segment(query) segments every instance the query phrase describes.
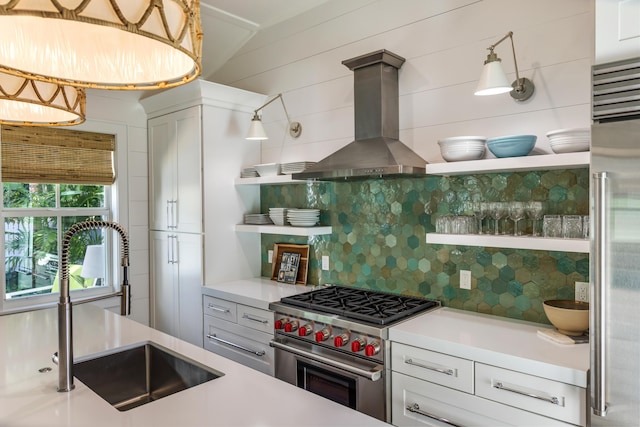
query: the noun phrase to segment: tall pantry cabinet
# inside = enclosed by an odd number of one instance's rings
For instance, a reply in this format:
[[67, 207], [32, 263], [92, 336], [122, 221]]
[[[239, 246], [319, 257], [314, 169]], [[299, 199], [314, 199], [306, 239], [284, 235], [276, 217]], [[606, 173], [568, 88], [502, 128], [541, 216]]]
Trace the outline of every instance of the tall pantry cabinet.
[[199, 346], [203, 346], [202, 301], [201, 287], [206, 284], [259, 276], [260, 243], [259, 236], [236, 235], [232, 225], [242, 222], [244, 212], [259, 212], [259, 189], [240, 192], [235, 190], [234, 179], [243, 167], [260, 163], [260, 147], [258, 142], [244, 140], [254, 108], [264, 102], [265, 96], [233, 88], [199, 80], [140, 100], [148, 115], [149, 192], [150, 322], [152, 327]]

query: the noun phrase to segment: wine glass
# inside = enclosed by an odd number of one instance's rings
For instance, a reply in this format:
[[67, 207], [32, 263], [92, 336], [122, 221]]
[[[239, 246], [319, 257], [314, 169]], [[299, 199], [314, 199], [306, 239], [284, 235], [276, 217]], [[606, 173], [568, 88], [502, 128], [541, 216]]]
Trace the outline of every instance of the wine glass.
[[475, 218], [477, 222], [477, 234], [483, 234], [483, 221], [486, 217], [488, 212], [487, 204], [479, 202], [473, 202], [471, 205], [471, 209]]
[[520, 231], [518, 231], [518, 225], [519, 221], [525, 217], [525, 206], [523, 202], [512, 202], [509, 207], [509, 217], [514, 223], [514, 236], [518, 236], [524, 234]]
[[538, 201], [529, 201], [526, 206], [526, 213], [528, 217], [532, 223], [532, 236], [541, 236], [541, 232], [539, 231], [537, 226], [540, 220], [542, 219], [544, 211], [544, 206], [542, 202]]
[[492, 219], [494, 219], [495, 225], [495, 230], [494, 234], [497, 235], [499, 234], [499, 223], [500, 219], [504, 217], [506, 213], [505, 207], [502, 202], [492, 202], [489, 206], [489, 213]]

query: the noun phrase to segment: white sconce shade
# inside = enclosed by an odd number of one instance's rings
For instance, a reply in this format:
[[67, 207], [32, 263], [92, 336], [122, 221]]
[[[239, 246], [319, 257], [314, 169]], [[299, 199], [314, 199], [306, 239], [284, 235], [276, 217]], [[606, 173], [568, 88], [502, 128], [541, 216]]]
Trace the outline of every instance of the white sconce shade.
[[[518, 101], [524, 101], [528, 99], [533, 95], [535, 88], [533, 82], [525, 77], [520, 78], [513, 40], [513, 32], [510, 31], [497, 42], [488, 48], [489, 52], [485, 61], [483, 69], [478, 85], [474, 94], [479, 96], [499, 94], [509, 92], [512, 98]], [[503, 68], [500, 59], [494, 52], [495, 47], [508, 38], [511, 40], [511, 44], [516, 75], [516, 80], [510, 85]]]
[[55, 83], [33, 80], [0, 72], [0, 124], [39, 126], [57, 126], [76, 125], [85, 121], [85, 114], [86, 96], [83, 89]]
[[84, 260], [83, 262], [81, 276], [85, 278], [105, 278], [105, 253], [103, 245], [88, 245], [86, 249]]
[[496, 60], [488, 63], [484, 65], [481, 76], [476, 89], [475, 95], [481, 96], [499, 94], [509, 92], [513, 89], [506, 76], [500, 60]]
[[251, 122], [248, 133], [246, 139], [249, 140], [267, 140], [268, 138], [261, 121], [260, 117], [255, 113]]
[[41, 0], [15, 0], [0, 6], [0, 70], [22, 77], [88, 88], [130, 90], [168, 88], [186, 83], [196, 78], [201, 72], [202, 33], [198, 0], [91, 0], [77, 1]]

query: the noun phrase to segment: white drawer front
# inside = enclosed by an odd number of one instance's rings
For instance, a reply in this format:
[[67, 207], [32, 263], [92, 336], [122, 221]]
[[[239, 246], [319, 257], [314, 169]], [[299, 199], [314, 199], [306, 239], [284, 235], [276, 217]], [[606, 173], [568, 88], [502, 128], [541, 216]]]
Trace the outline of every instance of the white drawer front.
[[215, 319], [209, 316], [205, 316], [204, 335], [204, 348], [215, 353], [272, 376], [274, 375], [274, 350], [269, 344], [272, 336], [228, 322]]
[[236, 312], [237, 310], [237, 303], [205, 295], [203, 298], [203, 314], [233, 322], [237, 322]]
[[[399, 427], [408, 426], [432, 426], [443, 427], [452, 425], [463, 426], [520, 426], [570, 426], [565, 423], [504, 405], [482, 399], [478, 397], [401, 374], [392, 371], [392, 424]], [[447, 420], [447, 422], [438, 420], [438, 418]]]
[[393, 342], [391, 351], [392, 355], [392, 370], [404, 373], [411, 376], [456, 389], [465, 392], [474, 394], [474, 365], [473, 361], [430, 351]]
[[237, 320], [238, 324], [267, 333], [273, 334], [274, 330], [274, 313], [268, 310], [265, 310], [239, 304], [237, 306]]
[[578, 425], [586, 425], [586, 390], [579, 387], [505, 369], [477, 363], [476, 368], [476, 395], [498, 402]]

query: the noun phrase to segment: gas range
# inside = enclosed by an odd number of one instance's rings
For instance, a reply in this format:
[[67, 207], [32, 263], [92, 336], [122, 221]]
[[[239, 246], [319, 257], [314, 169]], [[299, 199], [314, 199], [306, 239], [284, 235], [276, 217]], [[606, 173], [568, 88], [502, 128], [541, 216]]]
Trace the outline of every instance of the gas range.
[[438, 301], [343, 286], [329, 286], [284, 298], [268, 306], [275, 314], [275, 333], [271, 344], [275, 349], [275, 376], [280, 379], [382, 420], [389, 422], [390, 393], [388, 379], [390, 372], [390, 345], [388, 339], [388, 327], [440, 306]]
[[270, 305], [270, 309], [276, 313], [275, 322], [276, 335], [291, 336], [307, 341], [313, 342], [318, 345], [377, 360], [383, 360], [380, 352], [382, 341], [386, 339], [389, 326], [440, 305], [438, 301], [343, 286], [330, 286], [308, 292], [284, 298]]

